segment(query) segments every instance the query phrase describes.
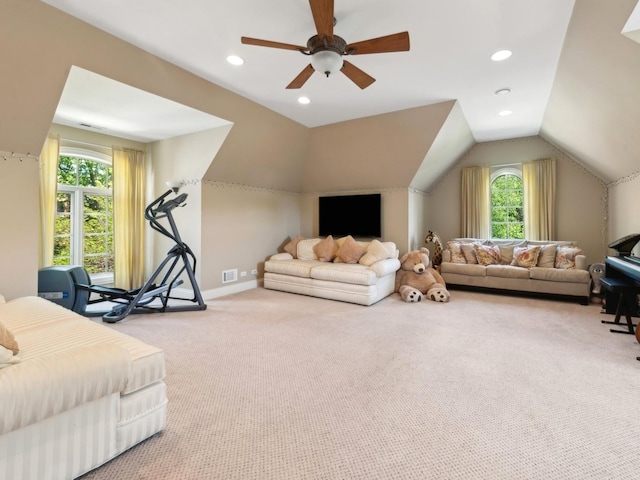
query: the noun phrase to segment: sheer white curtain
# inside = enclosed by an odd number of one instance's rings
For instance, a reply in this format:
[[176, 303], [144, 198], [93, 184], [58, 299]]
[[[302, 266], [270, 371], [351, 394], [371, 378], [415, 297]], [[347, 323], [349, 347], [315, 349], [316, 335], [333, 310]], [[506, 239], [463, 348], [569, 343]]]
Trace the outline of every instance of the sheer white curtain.
[[114, 183], [113, 188], [114, 222], [114, 246], [115, 262], [114, 283], [117, 287], [127, 289], [135, 288], [143, 285], [145, 274], [144, 270], [145, 248], [145, 220], [144, 215], [146, 195], [146, 153], [137, 150], [114, 147], [113, 152], [113, 163]]
[[41, 268], [53, 265], [54, 249], [54, 245], [55, 221], [57, 209], [57, 174], [59, 159], [59, 137], [51, 134], [47, 137], [40, 156], [40, 249], [39, 268]]
[[490, 171], [489, 167], [464, 167], [462, 170], [461, 193], [461, 232], [463, 237], [476, 238], [490, 238], [491, 234], [490, 229], [491, 202], [490, 195]]
[[551, 159], [545, 159], [523, 164], [524, 206], [525, 238], [533, 240], [556, 240], [556, 159]]

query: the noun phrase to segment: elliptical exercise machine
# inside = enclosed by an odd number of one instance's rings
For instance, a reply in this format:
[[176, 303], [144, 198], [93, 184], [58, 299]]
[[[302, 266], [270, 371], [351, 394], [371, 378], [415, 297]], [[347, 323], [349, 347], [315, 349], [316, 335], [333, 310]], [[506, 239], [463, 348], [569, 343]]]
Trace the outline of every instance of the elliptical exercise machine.
[[[175, 245], [169, 250], [165, 258], [142, 287], [132, 290], [105, 287], [97, 285], [89, 285], [89, 275], [83, 267], [46, 267], [39, 271], [39, 295], [85, 316], [102, 316], [103, 322], [116, 323], [132, 313], [154, 313], [204, 310], [208, 307], [204, 302], [195, 277], [196, 265], [196, 258], [189, 246], [183, 242], [176, 225], [172, 212], [177, 207], [183, 207], [188, 195], [183, 193], [167, 201], [167, 196], [178, 193], [178, 187], [173, 187], [145, 208], [145, 218], [153, 229], [174, 241]], [[182, 278], [185, 273], [191, 285], [194, 296], [190, 299], [171, 296], [172, 290], [184, 283]], [[86, 306], [107, 301], [117, 304], [109, 311], [104, 312], [87, 310]], [[158, 220], [168, 220], [171, 231], [164, 227]], [[170, 299], [192, 303], [169, 304]]]

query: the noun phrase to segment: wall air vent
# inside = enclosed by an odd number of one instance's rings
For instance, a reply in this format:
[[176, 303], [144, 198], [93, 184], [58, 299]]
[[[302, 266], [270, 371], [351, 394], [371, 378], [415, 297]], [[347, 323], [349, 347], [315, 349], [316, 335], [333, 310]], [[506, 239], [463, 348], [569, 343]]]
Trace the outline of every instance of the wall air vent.
[[222, 271], [222, 283], [228, 283], [237, 281], [238, 277], [238, 270], [236, 269], [230, 269], [232, 270], [228, 270]]

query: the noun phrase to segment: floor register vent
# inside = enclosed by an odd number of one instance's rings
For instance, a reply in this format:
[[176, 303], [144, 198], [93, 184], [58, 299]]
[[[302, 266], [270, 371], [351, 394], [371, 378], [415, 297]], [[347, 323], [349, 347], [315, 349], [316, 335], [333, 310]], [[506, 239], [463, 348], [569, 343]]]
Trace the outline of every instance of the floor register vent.
[[238, 277], [238, 270], [236, 269], [230, 269], [232, 270], [228, 270], [222, 271], [222, 283], [228, 283], [237, 281]]

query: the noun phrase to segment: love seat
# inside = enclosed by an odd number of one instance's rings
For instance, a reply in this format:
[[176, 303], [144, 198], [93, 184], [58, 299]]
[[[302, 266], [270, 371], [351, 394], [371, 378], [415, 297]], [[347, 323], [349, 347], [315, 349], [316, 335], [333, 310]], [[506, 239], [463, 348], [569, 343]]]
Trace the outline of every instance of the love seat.
[[265, 263], [264, 288], [369, 306], [392, 294], [395, 287], [395, 272], [400, 268], [399, 253], [394, 242], [381, 242], [375, 239], [369, 242], [357, 241], [349, 236], [340, 238], [335, 241], [331, 235], [323, 239], [319, 238], [303, 239], [299, 236], [284, 246], [285, 251], [272, 256]]
[[[16, 480], [30, 479], [46, 480], [75, 478], [99, 466], [140, 442], [165, 428], [167, 403], [165, 384], [165, 365], [163, 351], [39, 297], [22, 297], [6, 302], [0, 294], [0, 327], [13, 338], [19, 352], [7, 362], [0, 364], [0, 478]], [[0, 345], [5, 354], [8, 349]]]
[[582, 304], [588, 304], [591, 288], [591, 278], [586, 257], [574, 241], [495, 240], [470, 238], [455, 238], [446, 243], [440, 268], [440, 272], [448, 287], [454, 285], [577, 297]]

